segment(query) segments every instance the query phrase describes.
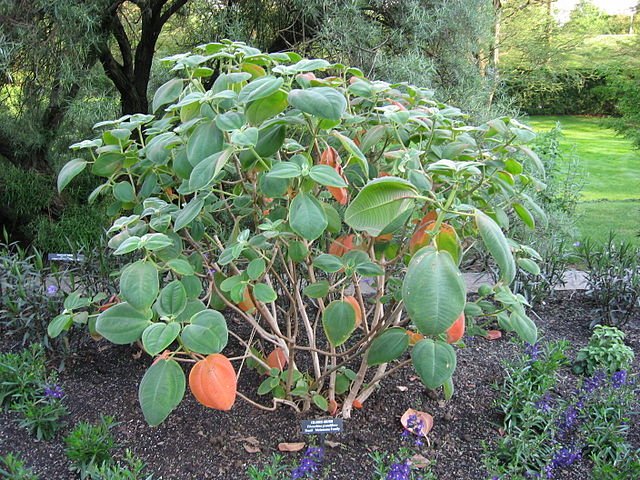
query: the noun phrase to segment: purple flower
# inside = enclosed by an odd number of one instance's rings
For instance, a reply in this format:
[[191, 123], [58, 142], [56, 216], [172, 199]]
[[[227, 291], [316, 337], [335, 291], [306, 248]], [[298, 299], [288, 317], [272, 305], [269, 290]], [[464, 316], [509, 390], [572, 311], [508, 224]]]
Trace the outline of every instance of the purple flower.
[[578, 423], [578, 412], [575, 406], [571, 405], [564, 411], [564, 417], [558, 423], [558, 433], [560, 438], [564, 438]]
[[318, 472], [324, 456], [324, 449], [320, 447], [309, 447], [305, 452], [299, 466], [292, 471], [291, 480], [295, 480], [303, 478], [313, 478], [314, 474]]
[[563, 447], [555, 453], [551, 462], [551, 469], [561, 468], [565, 468], [569, 467], [582, 458], [582, 454], [579, 448], [575, 447]]
[[614, 389], [618, 389], [625, 385], [627, 380], [627, 371], [625, 370], [622, 370], [615, 372], [612, 377], [612, 385]]
[[52, 284], [48, 286], [46, 292], [48, 296], [53, 296], [57, 294], [58, 290], [59, 290], [57, 286]]
[[573, 243], [573, 247], [577, 248], [581, 246], [581, 242], [577, 241]]
[[526, 343], [525, 352], [525, 354], [529, 356], [531, 361], [534, 362], [538, 359], [538, 357], [541, 352], [539, 347], [538, 344], [532, 344]]
[[408, 461], [405, 461], [392, 464], [388, 473], [384, 480], [409, 480], [411, 471]]
[[64, 396], [64, 392], [60, 386], [56, 384], [52, 385], [46, 386], [45, 385], [44, 392], [45, 397], [53, 399], [60, 399]]
[[601, 387], [605, 378], [605, 374], [601, 371], [597, 371], [591, 378], [586, 378], [582, 386], [582, 390], [586, 393], [589, 394], [593, 392]]
[[540, 411], [546, 413], [548, 413], [552, 411], [551, 401], [551, 397], [549, 393], [545, 393], [543, 397], [541, 398], [536, 402], [535, 403], [535, 407]]

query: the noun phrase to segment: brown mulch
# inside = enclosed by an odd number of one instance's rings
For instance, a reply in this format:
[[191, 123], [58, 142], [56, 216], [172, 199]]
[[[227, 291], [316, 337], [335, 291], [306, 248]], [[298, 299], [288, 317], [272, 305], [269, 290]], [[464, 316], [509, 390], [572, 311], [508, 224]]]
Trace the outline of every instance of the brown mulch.
[[[37, 442], [17, 425], [14, 413], [0, 413], [0, 455], [17, 451], [42, 479], [76, 479], [64, 454], [64, 437], [78, 420], [97, 421], [101, 415], [114, 415], [119, 423], [113, 430], [120, 447], [117, 457], [128, 447], [145, 462], [156, 480], [245, 479], [247, 466], [265, 464], [280, 442], [310, 441], [300, 433], [299, 421], [321, 413], [316, 411], [301, 415], [286, 407], [270, 412], [261, 411], [239, 400], [230, 412], [213, 411], [201, 406], [187, 393], [183, 402], [161, 426], [152, 428], [145, 423], [137, 399], [137, 385], [150, 362], [148, 357], [136, 358], [136, 348], [115, 346], [105, 343], [85, 345], [70, 359], [60, 377], [70, 414], [64, 427], [51, 442]], [[502, 379], [501, 359], [518, 354], [521, 348], [504, 336], [501, 340], [491, 341], [480, 338], [464, 338], [468, 348], [458, 350], [458, 365], [455, 377], [456, 394], [451, 401], [445, 402], [441, 395], [426, 391], [411, 368], [396, 372], [345, 424], [345, 433], [329, 436], [337, 445], [327, 449], [325, 463], [328, 467], [324, 478], [358, 480], [371, 479], [373, 462], [369, 454], [376, 451], [396, 452], [402, 442], [399, 418], [408, 407], [431, 413], [436, 421], [428, 442], [418, 452], [434, 463], [432, 469], [440, 480], [472, 480], [488, 478], [482, 460], [483, 451], [482, 442], [492, 443], [499, 435], [500, 416], [493, 406], [497, 394], [491, 386]], [[558, 292], [546, 304], [536, 309], [538, 318], [534, 317], [544, 340], [565, 339], [571, 341], [573, 352], [585, 345], [590, 334], [589, 324], [596, 312], [584, 293]], [[635, 317], [626, 328], [628, 343], [640, 357], [640, 318]], [[568, 480], [588, 478], [588, 467], [582, 464], [556, 478]], [[254, 393], [261, 379], [250, 371], [241, 380], [241, 390]], [[635, 448], [640, 447], [640, 426], [632, 421], [629, 438]], [[9, 337], [0, 342], [4, 350], [16, 348]], [[298, 461], [302, 453], [287, 453], [285, 458], [291, 463]], [[260, 452], [248, 453], [246, 445], [260, 447]]]

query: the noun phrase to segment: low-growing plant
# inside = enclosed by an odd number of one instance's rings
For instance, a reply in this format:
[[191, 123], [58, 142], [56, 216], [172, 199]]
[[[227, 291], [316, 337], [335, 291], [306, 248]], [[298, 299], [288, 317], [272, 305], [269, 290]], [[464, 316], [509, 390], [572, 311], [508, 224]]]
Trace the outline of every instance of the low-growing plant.
[[[541, 478], [555, 478], [559, 473], [588, 457], [593, 463], [593, 478], [610, 478], [598, 476], [598, 472], [606, 471], [605, 465], [620, 465], [621, 469], [634, 469], [634, 454], [626, 439], [628, 428], [637, 406], [635, 383], [624, 370], [608, 375], [600, 371], [593, 376], [581, 379], [576, 388], [564, 393], [568, 386], [558, 386], [559, 372], [555, 368], [555, 374], [545, 381], [547, 388], [541, 395], [539, 389], [531, 398], [524, 396], [514, 401], [522, 393], [515, 391], [501, 390], [499, 405], [516, 405], [519, 410], [518, 421], [504, 422], [504, 435], [499, 438], [493, 448], [485, 447], [485, 463], [490, 474], [500, 479]], [[530, 368], [530, 360], [524, 358], [506, 366], [508, 377], [523, 377]]]
[[47, 327], [50, 320], [60, 311], [64, 298], [63, 292], [59, 290], [64, 272], [55, 272], [45, 266], [42, 254], [38, 250], [29, 251], [22, 248], [16, 243], [9, 243], [6, 231], [4, 231], [4, 240], [0, 242], [0, 324], [7, 333], [21, 336], [23, 345], [39, 342], [49, 349], [63, 349], [62, 341], [50, 338], [47, 334]]
[[111, 430], [115, 425], [114, 417], [106, 416], [102, 416], [99, 423], [95, 425], [87, 422], [79, 422], [69, 434], [64, 439], [66, 447], [65, 451], [67, 456], [73, 465], [73, 470], [78, 472], [83, 479], [87, 478], [91, 469], [102, 466], [105, 462], [110, 465], [112, 453], [117, 446], [116, 442], [112, 435]]
[[12, 404], [35, 398], [42, 387], [47, 381], [47, 376], [44, 352], [43, 347], [39, 344], [33, 344], [19, 353], [0, 353], [0, 405], [6, 409]]
[[587, 346], [579, 350], [574, 363], [574, 372], [592, 376], [597, 371], [604, 371], [611, 374], [620, 370], [625, 370], [629, 369], [634, 359], [634, 353], [632, 349], [624, 343], [625, 333], [615, 327], [597, 325], [594, 330], [590, 338]]
[[247, 469], [247, 475], [250, 480], [288, 480], [290, 477], [289, 470], [290, 472], [290, 467], [285, 461], [284, 457], [280, 454], [274, 453], [272, 456], [269, 464], [258, 467], [254, 465], [250, 465]]
[[610, 233], [608, 240], [605, 244], [600, 244], [588, 239], [582, 242], [578, 248], [578, 253], [586, 268], [588, 287], [588, 293], [596, 302], [601, 313], [601, 318], [595, 318], [591, 323], [592, 327], [598, 324], [602, 324], [622, 327], [626, 324], [640, 305], [640, 249], [629, 242], [617, 240], [614, 234]]
[[38, 476], [33, 473], [31, 468], [26, 467], [24, 462], [18, 454], [9, 453], [4, 456], [0, 456], [0, 477], [4, 480], [38, 480]]
[[[60, 191], [86, 167], [104, 180], [88, 200], [105, 194], [114, 201], [108, 210], [115, 214], [108, 246], [130, 261], [119, 273], [120, 295], [107, 305], [76, 295], [50, 324], [49, 333], [55, 337], [86, 318], [91, 331], [118, 345], [140, 341], [145, 351], [155, 359], [140, 383], [139, 397], [144, 417], [150, 425], [160, 424], [183, 399], [187, 382], [181, 363], [194, 363], [187, 381], [196, 399], [210, 408], [230, 409], [238, 396], [269, 411], [284, 403], [300, 411], [314, 406], [349, 419], [353, 407], [362, 405], [386, 376], [411, 363], [426, 387], [452, 395], [457, 352], [451, 344], [462, 338], [465, 324], [482, 315], [535, 344], [537, 329], [526, 313], [526, 300], [509, 289], [519, 265], [534, 268], [535, 251], [505, 237], [510, 211], [528, 225], [545, 214], [523, 191], [545, 173], [537, 155], [526, 145], [535, 135], [518, 121], [503, 117], [478, 126], [470, 125], [462, 111], [434, 100], [429, 89], [369, 80], [357, 69], [288, 53], [263, 53], [246, 45], [227, 41], [200, 46], [197, 54], [183, 54], [164, 59], [180, 76], [162, 85], [153, 96], [153, 115], [131, 115], [97, 124], [101, 137], [76, 143], [70, 148], [87, 154], [64, 165], [57, 180]], [[481, 242], [499, 269], [499, 280], [484, 293], [483, 303], [468, 302], [459, 266], [471, 245]], [[249, 399], [239, 391], [235, 362], [247, 361], [270, 376], [258, 392], [274, 398], [265, 405]], [[246, 351], [231, 361], [222, 353], [231, 335]], [[239, 319], [239, 327], [227, 325], [223, 311]], [[363, 294], [363, 280], [368, 280], [373, 291], [370, 298]]]
[[569, 363], [566, 354], [570, 342], [564, 341], [558, 341], [541, 344], [527, 344], [522, 355], [513, 361], [505, 363], [505, 377], [502, 384], [499, 388], [500, 394], [497, 406], [504, 416], [504, 423], [508, 428], [517, 427], [523, 429], [522, 425], [526, 421], [530, 426], [531, 418], [529, 410], [530, 406], [543, 398], [544, 394], [556, 384], [556, 375], [559, 369]]
[[127, 449], [123, 460], [115, 463], [108, 461], [104, 462], [99, 466], [94, 464], [90, 465], [87, 470], [88, 479], [96, 480], [153, 480], [153, 475], [145, 473], [146, 466], [143, 461], [138, 458], [128, 449]]
[[20, 414], [21, 418], [18, 422], [20, 426], [26, 429], [39, 440], [50, 440], [62, 426], [61, 420], [68, 412], [62, 402], [62, 396], [53, 396], [45, 394], [37, 398], [32, 398], [26, 399], [12, 405], [11, 410]]

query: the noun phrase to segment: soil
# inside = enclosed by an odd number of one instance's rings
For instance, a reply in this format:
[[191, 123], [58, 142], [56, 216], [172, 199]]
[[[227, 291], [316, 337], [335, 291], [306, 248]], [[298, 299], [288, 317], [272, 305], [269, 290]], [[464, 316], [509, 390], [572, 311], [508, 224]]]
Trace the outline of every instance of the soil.
[[[120, 447], [116, 456], [121, 456], [128, 447], [145, 462], [156, 480], [246, 479], [247, 466], [266, 464], [281, 442], [310, 442], [300, 434], [299, 420], [319, 416], [319, 411], [297, 414], [288, 407], [279, 408], [276, 412], [265, 412], [239, 400], [230, 412], [213, 411], [200, 405], [187, 393], [183, 402], [162, 425], [152, 428], [145, 423], [137, 401], [137, 386], [150, 361], [134, 347], [115, 346], [106, 343], [88, 343], [69, 359], [60, 379], [66, 394], [65, 402], [70, 412], [66, 425], [51, 442], [36, 441], [17, 425], [14, 413], [0, 413], [0, 455], [17, 451], [42, 479], [75, 479], [65, 455], [63, 439], [77, 421], [97, 422], [101, 415], [114, 415], [119, 423], [113, 430]], [[482, 460], [483, 442], [492, 443], [499, 437], [501, 418], [494, 405], [497, 394], [492, 385], [502, 380], [501, 360], [516, 355], [522, 348], [509, 340], [512, 335], [504, 335], [500, 340], [490, 341], [479, 337], [465, 338], [466, 348], [458, 349], [458, 366], [454, 377], [456, 392], [452, 400], [445, 402], [440, 393], [427, 392], [410, 367], [395, 373], [344, 425], [344, 433], [328, 436], [334, 446], [326, 449], [325, 464], [328, 472], [324, 478], [359, 480], [372, 478], [373, 462], [369, 454], [373, 452], [396, 452], [402, 443], [400, 417], [408, 407], [432, 413], [435, 420], [428, 442], [418, 452], [432, 462], [432, 470], [440, 480], [474, 480], [488, 478]], [[573, 352], [585, 345], [590, 334], [589, 324], [596, 313], [588, 298], [577, 292], [557, 292], [546, 304], [535, 309], [536, 322], [544, 340], [566, 339], [571, 342]], [[628, 342], [640, 358], [640, 316], [636, 316], [625, 328]], [[590, 478], [588, 466], [582, 462], [555, 478], [573, 480]], [[241, 381], [241, 391], [255, 392], [260, 381], [258, 375], [248, 374]], [[631, 421], [629, 440], [634, 448], [640, 447], [640, 426]], [[302, 456], [301, 452], [284, 454], [288, 463], [298, 462]], [[6, 336], [0, 344], [5, 351], [16, 347]]]

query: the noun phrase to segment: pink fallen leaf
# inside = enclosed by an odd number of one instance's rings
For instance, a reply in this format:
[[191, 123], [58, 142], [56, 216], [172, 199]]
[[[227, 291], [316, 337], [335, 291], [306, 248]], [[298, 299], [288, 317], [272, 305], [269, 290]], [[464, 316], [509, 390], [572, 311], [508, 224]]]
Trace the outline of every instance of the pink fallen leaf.
[[289, 442], [278, 443], [278, 450], [282, 452], [296, 452], [301, 450], [305, 447], [305, 443], [303, 442], [295, 442], [287, 443]]
[[405, 411], [400, 420], [404, 428], [415, 435], [426, 437], [432, 428], [433, 426], [433, 417], [429, 414], [425, 412], [419, 411], [410, 408]]
[[487, 332], [486, 339], [491, 340], [496, 340], [501, 338], [502, 336], [502, 332], [499, 330], [490, 330], [488, 331]]

